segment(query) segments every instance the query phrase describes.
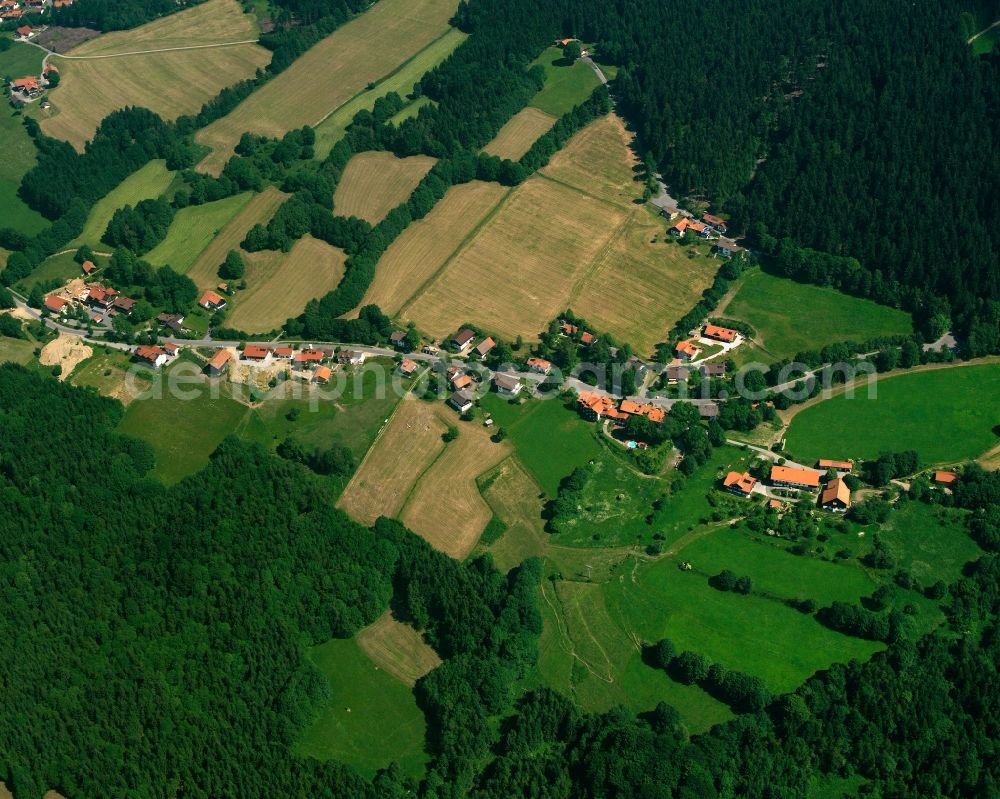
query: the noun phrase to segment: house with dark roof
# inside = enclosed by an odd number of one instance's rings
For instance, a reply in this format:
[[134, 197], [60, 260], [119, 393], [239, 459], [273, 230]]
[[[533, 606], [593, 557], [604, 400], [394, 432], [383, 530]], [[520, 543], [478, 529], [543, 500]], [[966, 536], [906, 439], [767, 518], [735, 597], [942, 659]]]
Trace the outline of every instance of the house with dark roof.
[[502, 373], [496, 373], [493, 378], [493, 382], [498, 394], [510, 396], [516, 396], [523, 388], [523, 384], [514, 376]]
[[468, 328], [463, 328], [456, 333], [450, 340], [450, 344], [461, 352], [470, 346], [475, 336], [475, 332]]
[[447, 403], [461, 413], [465, 413], [473, 407], [474, 401], [472, 395], [465, 391], [457, 391], [450, 396]]

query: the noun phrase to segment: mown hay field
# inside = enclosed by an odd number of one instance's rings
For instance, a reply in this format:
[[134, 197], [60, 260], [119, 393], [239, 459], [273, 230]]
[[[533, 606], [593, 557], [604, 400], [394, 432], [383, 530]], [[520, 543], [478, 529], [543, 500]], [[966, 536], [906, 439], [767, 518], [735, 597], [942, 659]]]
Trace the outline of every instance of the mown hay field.
[[92, 207], [83, 231], [69, 246], [77, 247], [85, 244], [96, 250], [109, 249], [100, 242], [115, 211], [127, 205], [134, 205], [145, 199], [153, 199], [165, 193], [173, 181], [176, 173], [167, 169], [165, 160], [153, 160], [126, 178], [116, 187]]
[[200, 170], [216, 174], [221, 170], [244, 131], [278, 137], [292, 129], [317, 124], [372, 83], [390, 74], [447, 31], [449, 20], [458, 5], [454, 0], [380, 0], [367, 11], [344, 25], [309, 50], [278, 76], [261, 87], [229, 114], [198, 133], [196, 139], [214, 150], [199, 166]]
[[388, 610], [373, 623], [358, 632], [356, 636], [357, 644], [376, 665], [406, 685], [412, 687], [418, 679], [437, 667], [442, 661], [435, 651], [428, 645], [413, 627], [396, 620]]
[[498, 132], [494, 139], [482, 149], [485, 153], [505, 159], [517, 160], [521, 158], [538, 138], [549, 130], [556, 123], [556, 117], [532, 107], [526, 107], [513, 116]]
[[[333, 147], [344, 135], [347, 127], [357, 113], [363, 110], [371, 110], [378, 99], [394, 91], [404, 98], [411, 93], [415, 85], [424, 74], [438, 65], [446, 58], [467, 38], [466, 34], [452, 27], [424, 48], [398, 69], [376, 83], [373, 88], [365, 90], [340, 106], [316, 126], [315, 152], [318, 158], [325, 158]], [[395, 124], [410, 115], [414, 115], [420, 107], [430, 101], [425, 95], [411, 103], [391, 120]]]
[[260, 34], [253, 14], [245, 14], [237, 0], [206, 0], [208, 1], [133, 29], [107, 33], [85, 42], [72, 50], [69, 54], [74, 56], [85, 55], [89, 56], [127, 53], [138, 50], [161, 49], [253, 40]]
[[399, 158], [389, 152], [364, 152], [352, 157], [345, 168], [334, 196], [334, 213], [338, 216], [347, 217], [354, 216], [374, 224], [378, 223], [394, 208], [407, 200], [420, 181], [433, 166], [437, 159], [426, 156]]
[[627, 217], [626, 211], [536, 176], [517, 187], [473, 238], [414, 301], [401, 310], [401, 316], [431, 336], [440, 337], [452, 332], [456, 325], [467, 320], [508, 339], [536, 337], [548, 321], [565, 308], [575, 286]]
[[310, 300], [319, 298], [337, 286], [343, 276], [346, 254], [341, 250], [307, 235], [297, 241], [288, 254], [267, 252], [245, 255], [247, 288], [236, 295], [235, 306], [227, 319], [227, 325], [250, 333], [270, 331], [283, 325], [288, 319], [301, 313]]
[[375, 303], [387, 314], [395, 314], [440, 269], [506, 194], [509, 190], [496, 183], [474, 181], [451, 187], [426, 217], [411, 224], [392, 244], [379, 262], [374, 280], [361, 305]]
[[155, 266], [169, 265], [181, 274], [187, 272], [200, 255], [237, 214], [250, 203], [252, 195], [249, 191], [234, 196], [197, 206], [189, 206], [178, 211], [164, 239], [143, 258]]
[[491, 440], [490, 431], [477, 422], [469, 423], [457, 422], [457, 415], [449, 408], [436, 403], [435, 409], [449, 423], [458, 424], [459, 436], [449, 444], [418, 481], [400, 514], [400, 520], [411, 530], [422, 537], [437, 549], [457, 559], [463, 559], [473, 550], [482, 532], [492, 517], [492, 512], [480, 494], [476, 478], [510, 455], [512, 448], [508, 442], [495, 443]]
[[432, 404], [416, 400], [403, 400], [341, 495], [338, 505], [358, 522], [369, 526], [381, 515], [393, 517], [398, 515], [420, 475], [427, 469], [445, 446], [442, 437], [447, 428]]
[[200, 289], [212, 289], [219, 283], [218, 268], [223, 262], [229, 250], [238, 250], [248, 231], [257, 223], [266, 225], [280, 205], [289, 196], [272, 187], [268, 187], [262, 192], [257, 194], [234, 215], [228, 221], [201, 252], [187, 271], [188, 275]]
[[545, 554], [549, 537], [544, 528], [543, 514], [544, 506], [541, 490], [516, 457], [509, 457], [481, 479], [480, 488], [484, 498], [497, 518], [506, 526], [503, 534], [487, 548], [499, 569], [506, 572], [515, 567], [528, 557], [540, 557]]
[[663, 223], [650, 212], [638, 208], [615, 236], [587, 279], [579, 284], [569, 305], [598, 329], [612, 334], [617, 340], [629, 342], [640, 355], [650, 355], [658, 342], [665, 340], [670, 327], [696, 304], [704, 290], [711, 285], [720, 262], [694, 250], [677, 245], [664, 232]]
[[[391, 248], [377, 269], [378, 297], [394, 300], [386, 306], [391, 314], [403, 288], [393, 275], [432, 273], [433, 278], [413, 287], [414, 294], [397, 312], [402, 321], [413, 321], [424, 333], [443, 337], [468, 320], [504, 337], [535, 337], [557, 313], [569, 306], [602, 329], [647, 355], [679, 318], [685, 314], [712, 280], [721, 261], [706, 255], [704, 247], [687, 250], [666, 244], [665, 223], [637, 201], [641, 188], [634, 178], [630, 137], [619, 118], [611, 114], [590, 124], [555, 155], [547, 167], [512, 191], [499, 206], [444, 265], [411, 265]], [[436, 223], [429, 214], [426, 227]], [[420, 235], [434, 237], [429, 229]], [[437, 235], [445, 236], [443, 224]]]
[[[52, 62], [61, 72], [61, 84], [49, 95], [54, 111], [40, 122], [47, 135], [67, 141], [81, 151], [99, 124], [112, 111], [128, 106], [144, 106], [168, 120], [196, 112], [223, 88], [249, 77], [269, 62], [271, 55], [267, 50], [253, 43], [217, 47], [170, 51], [170, 47], [190, 47], [202, 44], [221, 44], [257, 38], [251, 17], [245, 16], [236, 0], [213, 0], [207, 4], [183, 11], [134, 30], [109, 34], [87, 42], [65, 56], [54, 56]], [[144, 50], [168, 50], [164, 52], [140, 52]]]

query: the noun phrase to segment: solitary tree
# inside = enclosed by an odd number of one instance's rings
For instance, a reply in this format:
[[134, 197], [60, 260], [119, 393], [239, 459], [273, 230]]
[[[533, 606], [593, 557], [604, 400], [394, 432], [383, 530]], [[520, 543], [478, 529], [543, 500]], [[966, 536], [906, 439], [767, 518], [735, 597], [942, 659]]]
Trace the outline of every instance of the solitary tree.
[[236, 280], [242, 278], [245, 271], [245, 267], [242, 258], [238, 252], [234, 250], [230, 250], [227, 254], [225, 260], [219, 269], [219, 274], [223, 279], [230, 280]]
[[39, 309], [43, 306], [44, 300], [44, 296], [39, 284], [36, 284], [31, 290], [28, 297], [27, 304], [33, 308]]
[[565, 45], [563, 49], [563, 56], [566, 61], [571, 64], [576, 62], [582, 56], [582, 49], [580, 44], [577, 40], [572, 40]]

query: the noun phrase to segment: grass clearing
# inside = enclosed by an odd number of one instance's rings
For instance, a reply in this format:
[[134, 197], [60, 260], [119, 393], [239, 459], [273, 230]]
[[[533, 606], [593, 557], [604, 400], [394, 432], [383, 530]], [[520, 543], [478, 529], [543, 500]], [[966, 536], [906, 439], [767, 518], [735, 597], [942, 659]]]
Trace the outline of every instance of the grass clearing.
[[8, 361], [22, 365], [26, 365], [34, 359], [34, 351], [39, 346], [37, 342], [27, 339], [17, 339], [4, 336], [0, 336], [0, 363]]
[[109, 247], [100, 241], [115, 211], [127, 205], [135, 205], [143, 199], [154, 199], [166, 193], [173, 181], [176, 173], [167, 169], [165, 160], [153, 160], [126, 178], [115, 188], [93, 206], [82, 233], [67, 246], [78, 247], [85, 244], [94, 249], [102, 250]]
[[[266, 224], [288, 196], [272, 186], [268, 186], [264, 191], [254, 195], [234, 215], [230, 215], [207, 246], [202, 249], [186, 272], [201, 290], [215, 288], [219, 281], [218, 268], [224, 261], [229, 250], [240, 250], [240, 245], [251, 228], [257, 223]], [[252, 255], [241, 251], [245, 260], [249, 260]], [[263, 257], [264, 253], [251, 254]]]
[[499, 570], [507, 572], [529, 557], [540, 557], [545, 554], [549, 536], [544, 530], [542, 491], [516, 457], [509, 457], [480, 479], [480, 491], [496, 517], [502, 521], [506, 528], [502, 536], [486, 548], [491, 554]]
[[[341, 495], [338, 505], [357, 521], [369, 526], [381, 515], [393, 517], [398, 515], [420, 475], [428, 468], [445, 447], [442, 436], [447, 428], [432, 404], [415, 399], [402, 402]], [[399, 457], [404, 451], [407, 457]]]
[[519, 459], [548, 497], [553, 498], [557, 495], [560, 481], [576, 468], [597, 457], [602, 452], [594, 434], [595, 426], [580, 418], [576, 411], [568, 408], [559, 398], [530, 401], [520, 404], [513, 404], [493, 392], [482, 398], [480, 403], [483, 409], [491, 413], [497, 425], [505, 429]]
[[248, 332], [267, 331], [281, 327], [289, 318], [302, 312], [308, 302], [322, 296], [336, 287], [343, 276], [346, 254], [341, 250], [307, 235], [297, 241], [289, 252], [277, 259], [265, 258], [247, 258], [246, 282], [249, 288], [238, 293], [235, 307], [227, 318], [227, 325]]
[[330, 693], [314, 721], [301, 735], [293, 750], [297, 755], [325, 760], [334, 759], [352, 765], [368, 779], [378, 770], [396, 761], [404, 773], [419, 778], [428, 759], [423, 750], [426, 723], [411, 690], [372, 662], [354, 639], [334, 639], [311, 649], [310, 658], [327, 679]]
[[[394, 91], [405, 98], [409, 95], [420, 78], [443, 61], [467, 38], [466, 34], [452, 27], [398, 68], [377, 82], [373, 88], [364, 90], [342, 105], [316, 126], [316, 137], [315, 150], [317, 158], [325, 158], [333, 147], [345, 134], [348, 126], [359, 111], [373, 109], [376, 100]], [[432, 101], [425, 96], [421, 96], [411, 103], [391, 120], [395, 125], [409, 116], [415, 115], [423, 105]]]
[[846, 295], [834, 289], [801, 283], [756, 270], [746, 274], [728, 304], [717, 311], [717, 315], [748, 322], [757, 331], [753, 342], [759, 348], [757, 353], [738, 349], [733, 353], [739, 363], [760, 356], [768, 363], [791, 357], [801, 351], [821, 349], [825, 345], [849, 340], [859, 342], [881, 336], [912, 334], [912, 321], [909, 314], [871, 301]]
[[474, 181], [449, 188], [445, 195], [423, 219], [413, 222], [391, 245], [378, 263], [374, 280], [361, 304], [377, 304], [387, 314], [394, 315], [447, 261], [509, 190], [493, 182]]
[[548, 47], [534, 63], [542, 65], [546, 73], [545, 86], [532, 99], [528, 105], [555, 117], [560, 117], [588, 99], [600, 82], [594, 70], [587, 64], [579, 60], [570, 65], [565, 63], [561, 49], [557, 47]]
[[181, 273], [187, 273], [199, 256], [230, 222], [250, 201], [253, 196], [249, 191], [230, 197], [196, 206], [190, 206], [178, 210], [163, 241], [144, 256], [144, 260], [156, 266], [168, 265]]
[[[207, 380], [198, 382], [195, 396], [185, 400], [164, 389], [159, 397], [152, 392], [135, 399], [128, 407], [118, 429], [124, 434], [144, 439], [153, 447], [156, 460], [152, 475], [169, 485], [196, 473], [208, 464], [210, 455], [227, 435], [235, 431], [247, 413], [247, 407], [232, 398], [224, 383], [218, 396], [214, 397]], [[155, 374], [159, 383], [164, 370]], [[181, 360], [174, 368], [186, 364]]]
[[0, 75], [16, 78], [30, 76], [37, 76], [41, 73], [44, 57], [44, 51], [33, 45], [15, 41], [8, 50], [0, 52]]
[[925, 464], [945, 464], [975, 458], [998, 443], [995, 404], [988, 399], [1000, 396], [1000, 364], [970, 364], [947, 368], [931, 369], [880, 377], [877, 384], [877, 398], [869, 400], [867, 388], [856, 389], [853, 400], [843, 393], [804, 409], [794, 416], [787, 432], [787, 450], [799, 459], [824, 458], [864, 459], [877, 457], [881, 452], [914, 449]]
[[128, 381], [127, 372], [131, 365], [131, 355], [118, 350], [109, 349], [102, 351], [98, 351], [75, 371], [71, 379], [72, 383], [79, 386], [88, 386], [97, 390], [101, 395], [116, 398], [125, 405], [129, 405], [134, 398], [134, 394], [130, 387], [141, 385], [138, 380]]
[[201, 170], [215, 174], [219, 173], [245, 131], [279, 138], [290, 130], [307, 125], [316, 125], [371, 84], [398, 69], [448, 30], [448, 21], [456, 10], [456, 0], [381, 0], [368, 10], [339, 28], [300, 57], [287, 69], [261, 87], [229, 114], [198, 132], [196, 140], [214, 150], [199, 166]]
[[504, 159], [518, 160], [528, 151], [537, 139], [551, 128], [557, 120], [555, 116], [532, 107], [526, 107], [517, 113], [501, 127], [494, 139], [482, 149], [485, 153]]
[[510, 340], [519, 335], [533, 340], [546, 323], [566, 307], [575, 286], [627, 216], [624, 211], [550, 181], [533, 177], [513, 190], [492, 217], [485, 222], [474, 237], [400, 314], [426, 333], [436, 337], [445, 336], [466, 319]]
[[966, 513], [960, 510], [914, 502], [907, 502], [901, 504], [880, 529], [879, 535], [899, 567], [910, 572], [925, 586], [941, 580], [950, 585], [960, 577], [964, 564], [979, 557], [982, 552], [969, 535], [966, 525]]
[[672, 326], [697, 303], [703, 291], [711, 285], [721, 262], [706, 253], [707, 247], [685, 247], [675, 243], [664, 232], [663, 223], [650, 212], [638, 208], [597, 262], [589, 279], [582, 281], [570, 303], [574, 311], [588, 320], [599, 330], [608, 332], [618, 340], [628, 342], [641, 354], [652, 354], [656, 344], [664, 340]]
[[397, 126], [407, 119], [418, 116], [420, 109], [427, 105], [436, 106], [435, 102], [425, 95], [421, 95], [407, 105], [389, 120], [390, 123]]
[[[4, 145], [4, 158], [0, 160], [0, 206], [3, 210], [3, 226], [11, 227], [27, 235], [33, 235], [41, 231], [47, 224], [46, 219], [40, 214], [28, 207], [17, 194], [21, 179], [36, 163], [37, 151], [23, 124], [24, 116], [5, 105], [0, 111], [0, 138]], [[14, 70], [0, 70], [0, 75], [16, 75]], [[22, 45], [17, 45], [8, 52], [0, 55], [1, 59]], [[40, 53], [36, 48], [28, 47], [34, 51]]]
[[389, 152], [363, 152], [352, 157], [345, 168], [334, 195], [334, 215], [345, 217], [354, 216], [365, 220], [374, 225], [380, 221], [394, 208], [407, 200], [420, 181], [433, 166], [437, 159], [426, 156], [399, 158]]
[[[212, 0], [133, 29], [105, 34], [82, 44], [64, 56], [52, 57], [61, 74], [60, 86], [49, 94], [53, 109], [40, 120], [46, 134], [69, 142], [80, 151], [104, 118], [113, 111], [126, 106], [148, 107], [167, 120], [196, 112], [222, 89], [249, 77], [269, 63], [272, 53], [254, 43], [198, 49], [168, 51], [175, 48], [256, 40], [258, 33], [253, 16], [244, 14], [237, 0]], [[141, 52], [152, 50], [168, 50], [164, 52]]]
[[358, 632], [356, 636], [357, 644], [375, 664], [404, 684], [412, 688], [418, 679], [437, 667], [442, 661], [436, 653], [411, 626], [398, 621], [392, 616], [391, 611], [387, 611], [372, 624]]
[[45, 260], [27, 277], [18, 284], [21, 289], [28, 291], [36, 285], [40, 285], [44, 288], [52, 286], [61, 285], [71, 278], [82, 276], [81, 266], [74, 261], [75, 253], [71, 251], [50, 257]]
[[[418, 480], [400, 513], [399, 519], [411, 530], [422, 537], [437, 549], [457, 559], [463, 559], [473, 550], [482, 532], [492, 517], [492, 513], [479, 491], [476, 479], [511, 454], [511, 447], [507, 442], [494, 443], [487, 428], [475, 422], [458, 424], [459, 437], [449, 443]], [[436, 403], [435, 408], [446, 422], [454, 418], [454, 411]]]

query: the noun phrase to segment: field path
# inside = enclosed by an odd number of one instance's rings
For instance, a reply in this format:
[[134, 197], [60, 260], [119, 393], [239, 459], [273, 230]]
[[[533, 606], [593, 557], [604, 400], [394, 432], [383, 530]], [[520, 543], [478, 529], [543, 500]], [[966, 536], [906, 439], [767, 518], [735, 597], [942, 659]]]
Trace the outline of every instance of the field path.
[[979, 38], [994, 28], [1000, 25], [1000, 20], [997, 20], [987, 27], [971, 36], [967, 41], [967, 44], [971, 44]]
[[228, 47], [232, 46], [258, 43], [258, 39], [250, 39], [241, 41], [207, 44], [181, 46], [116, 53], [72, 56], [49, 51], [40, 45], [36, 45], [47, 52], [49, 56], [53, 55], [68, 60], [87, 60], [113, 58], [168, 52]]

